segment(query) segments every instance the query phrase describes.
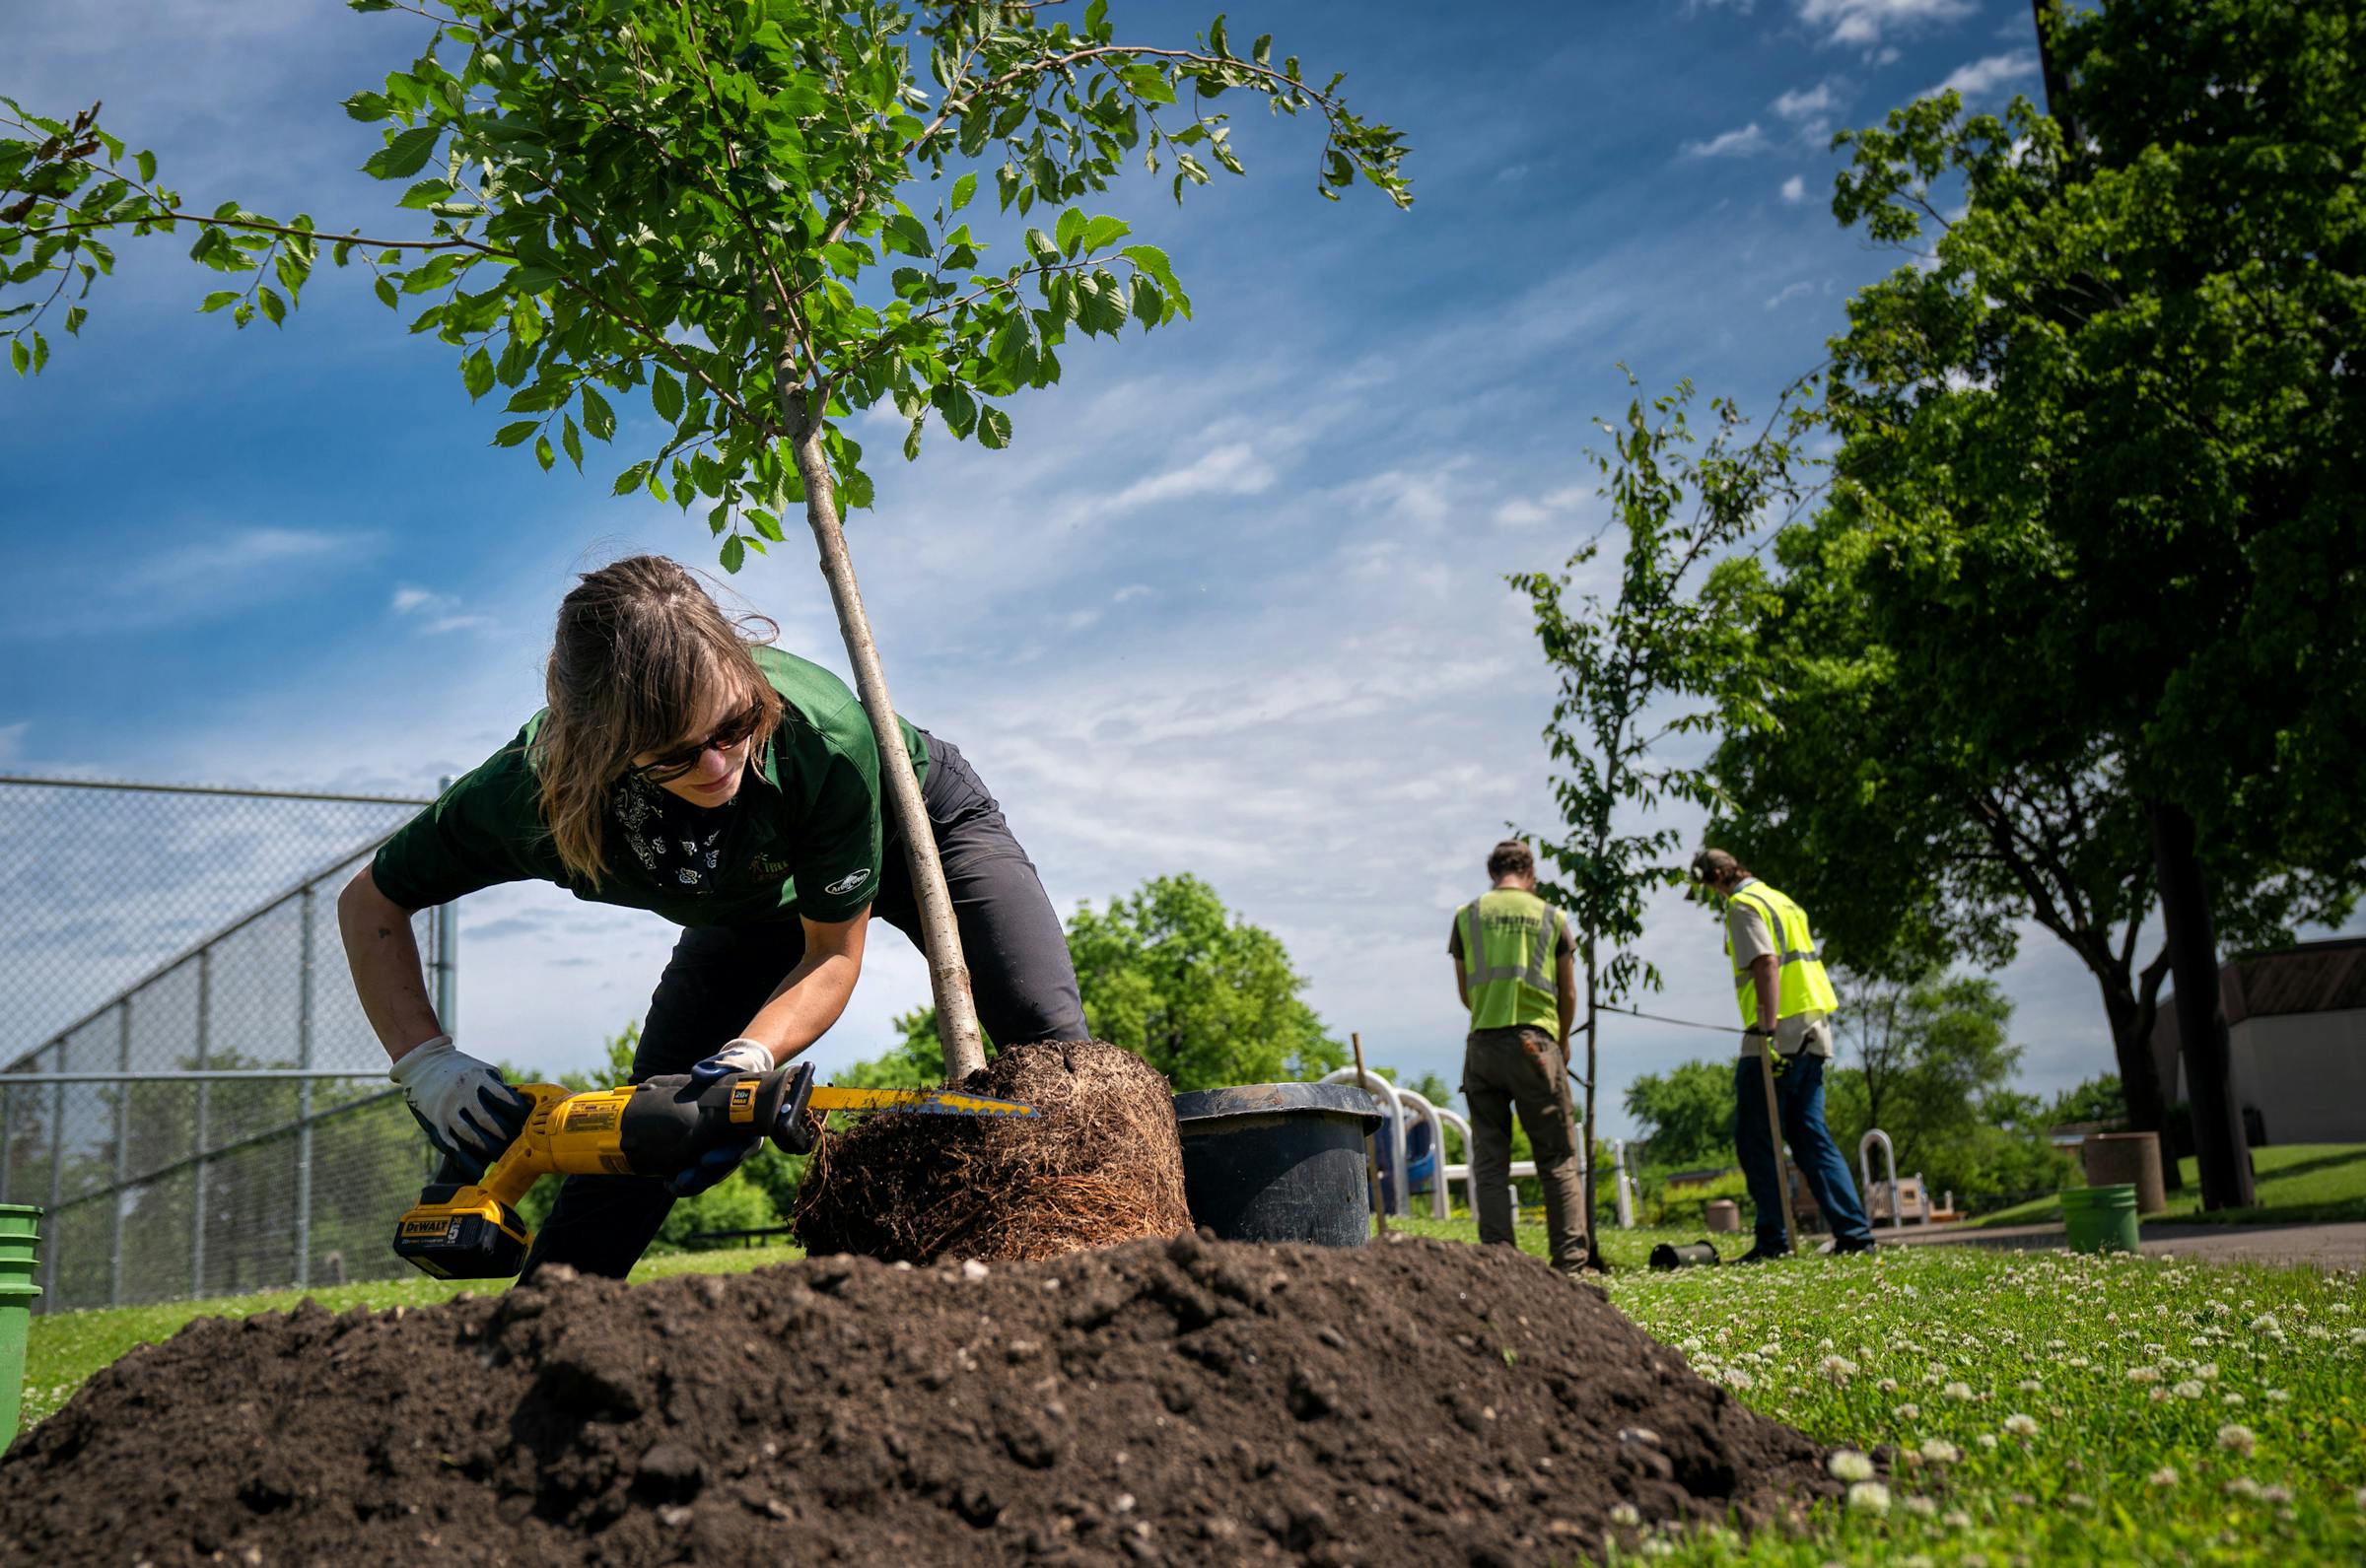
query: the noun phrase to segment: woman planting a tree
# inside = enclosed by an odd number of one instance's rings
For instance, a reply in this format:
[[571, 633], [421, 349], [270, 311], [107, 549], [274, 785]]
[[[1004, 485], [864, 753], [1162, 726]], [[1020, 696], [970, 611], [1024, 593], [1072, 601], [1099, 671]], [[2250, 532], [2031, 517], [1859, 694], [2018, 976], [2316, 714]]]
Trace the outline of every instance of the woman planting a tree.
[[[845, 684], [817, 665], [747, 638], [680, 565], [640, 555], [590, 574], [563, 599], [547, 672], [547, 705], [503, 748], [391, 837], [340, 897], [340, 924], [359, 995], [414, 1113], [441, 1151], [478, 1169], [514, 1137], [525, 1107], [493, 1066], [458, 1051], [434, 1014], [408, 916], [499, 881], [545, 879], [592, 901], [642, 908], [684, 927], [649, 1005], [633, 1069], [636, 1080], [666, 1072], [767, 1070], [808, 1048], [839, 1019], [857, 980], [873, 912], [921, 943], [903, 847], [882, 826], [881, 761], [869, 716]], [[1058, 919], [998, 805], [956, 747], [899, 720], [952, 899], [985, 1031], [1004, 1046], [1086, 1035], [1077, 983]], [[658, 1232], [673, 1200], [721, 1182], [746, 1150], [722, 1150], [671, 1183], [606, 1176], [571, 1176], [529, 1258], [621, 1278]]]

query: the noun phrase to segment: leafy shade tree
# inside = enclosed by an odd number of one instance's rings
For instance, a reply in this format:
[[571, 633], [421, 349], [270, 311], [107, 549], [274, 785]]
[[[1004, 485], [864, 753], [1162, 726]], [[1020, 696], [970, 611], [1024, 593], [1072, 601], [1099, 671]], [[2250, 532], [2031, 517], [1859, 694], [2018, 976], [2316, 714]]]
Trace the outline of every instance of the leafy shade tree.
[[1632, 1080], [1625, 1097], [1626, 1112], [1644, 1127], [1648, 1168], [1654, 1173], [1728, 1166], [1734, 1163], [1734, 1126], [1736, 1108], [1731, 1062], [1685, 1061], [1663, 1074], [1646, 1074]]
[[2356, 810], [2366, 719], [2366, 406], [2355, 385], [2366, 351], [2366, 34], [2356, 3], [2292, 8], [2269, 0], [2128, 0], [2064, 17], [2046, 7], [2050, 72], [2078, 139], [2021, 100], [2003, 116], [1966, 116], [1951, 94], [1893, 111], [1884, 127], [1854, 133], [1833, 210], [1879, 241], [1907, 244], [1938, 232], [1929, 256], [1857, 294], [1835, 351], [1826, 407], [1840, 439], [1832, 525], [1863, 534], [1857, 578], [1887, 655], [1924, 684], [1931, 722], [1962, 741], [1989, 778], [2101, 768], [2142, 814], [2167, 932], [2206, 1206], [2239, 1206], [2251, 1198], [2218, 996], [2215, 927], [2256, 876], [2289, 876], [2293, 918], [2337, 920], [2366, 882], [2366, 820]]
[[[1067, 924], [1067, 937], [1089, 1026], [1096, 1037], [1136, 1053], [1165, 1074], [1178, 1092], [1236, 1084], [1315, 1078], [1346, 1063], [1348, 1053], [1299, 995], [1303, 985], [1279, 937], [1230, 914], [1212, 887], [1193, 875], [1153, 877], [1132, 896], [1113, 900], [1104, 912], [1081, 904]], [[844, 1081], [865, 1086], [899, 1087], [935, 1080], [937, 1073], [935, 1021], [924, 1008], [897, 1019], [904, 1041], [883, 1057], [858, 1064]]]
[[[1126, 240], [1126, 222], [1085, 208], [1137, 155], [1182, 189], [1211, 178], [1206, 161], [1242, 172], [1218, 100], [1227, 91], [1326, 122], [1315, 185], [1327, 197], [1362, 178], [1409, 205], [1399, 135], [1349, 111], [1335, 76], [1318, 88], [1263, 37], [1236, 53], [1219, 18], [1188, 48], [1119, 40], [1102, 0], [1068, 21], [1031, 2], [819, 5], [807, 0], [590, 0], [550, 7], [497, 0], [350, 0], [357, 11], [400, 11], [425, 23], [424, 50], [410, 67], [345, 102], [352, 118], [387, 127], [365, 171], [398, 185], [402, 224], [378, 237], [184, 199], [87, 110], [58, 120], [0, 98], [0, 312], [19, 374], [45, 364], [50, 311], [73, 333], [117, 239], [195, 230], [191, 258], [224, 278], [201, 307], [276, 324], [296, 306], [320, 259], [366, 267], [380, 300], [452, 347], [469, 396], [504, 399], [496, 445], [529, 447], [544, 469], [619, 436], [618, 400], [648, 398], [658, 429], [615, 483], [703, 512], [728, 571], [784, 536], [782, 514], [800, 505], [818, 548], [862, 697], [885, 756], [901, 743], [843, 535], [841, 508], [870, 506], [873, 485], [846, 424], [884, 403], [910, 421], [903, 452], [915, 457], [930, 421], [996, 449], [1011, 441], [1009, 397], [1057, 381], [1066, 339], [1165, 324], [1191, 307], [1162, 251]], [[947, 1064], [956, 1077], [984, 1060], [967, 977], [917, 786], [906, 769], [886, 769], [891, 808], [912, 859]], [[990, 180], [995, 214], [971, 206]]]
[[[1710, 728], [1723, 712], [1749, 716], [1756, 700], [1728, 676], [1746, 661], [1750, 579], [1719, 558], [1764, 521], [1767, 510], [1794, 498], [1795, 449], [1768, 428], [1750, 438], [1737, 407], [1720, 398], [1708, 404], [1716, 428], [1698, 448], [1687, 417], [1693, 386], [1681, 380], [1673, 392], [1646, 403], [1635, 397], [1619, 427], [1597, 421], [1614, 449], [1592, 452], [1624, 541], [1616, 598], [1590, 593], [1570, 602], [1571, 581], [1601, 553], [1599, 536], [1572, 553], [1562, 572], [1515, 574], [1508, 580], [1530, 598], [1537, 634], [1560, 686], [1544, 740], [1559, 771], [1552, 784], [1563, 820], [1561, 837], [1538, 836], [1541, 851], [1560, 873], [1543, 891], [1575, 919], [1583, 979], [1582, 1027], [1585, 1038], [1583, 1147], [1595, 1146], [1599, 1011], [1661, 984], [1656, 969], [1634, 950], [1651, 891], [1684, 881], [1685, 871], [1667, 858], [1682, 849], [1681, 834], [1655, 817], [1663, 803], [1713, 807], [1718, 793], [1704, 768], [1671, 759], [1665, 742]], [[1594, 1211], [1595, 1161], [1587, 1161], [1584, 1208]], [[1589, 1223], [1589, 1260], [1602, 1266]]]

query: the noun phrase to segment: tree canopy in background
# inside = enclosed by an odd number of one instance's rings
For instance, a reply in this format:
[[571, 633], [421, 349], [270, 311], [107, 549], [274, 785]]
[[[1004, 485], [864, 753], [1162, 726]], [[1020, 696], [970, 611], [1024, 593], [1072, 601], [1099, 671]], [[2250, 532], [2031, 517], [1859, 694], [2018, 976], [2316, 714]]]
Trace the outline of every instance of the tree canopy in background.
[[[1348, 1062], [1348, 1051], [1300, 996], [1303, 984], [1279, 937], [1231, 914], [1209, 884], [1188, 873], [1152, 878], [1133, 895], [1112, 900], [1104, 910], [1082, 903], [1067, 923], [1067, 939], [1093, 1036], [1136, 1053], [1166, 1075], [1177, 1092], [1238, 1084], [1314, 1079]], [[933, 1017], [922, 1008], [897, 1020], [905, 1039], [885, 1056], [857, 1064], [837, 1080], [858, 1086], [900, 1087], [942, 1081]]]

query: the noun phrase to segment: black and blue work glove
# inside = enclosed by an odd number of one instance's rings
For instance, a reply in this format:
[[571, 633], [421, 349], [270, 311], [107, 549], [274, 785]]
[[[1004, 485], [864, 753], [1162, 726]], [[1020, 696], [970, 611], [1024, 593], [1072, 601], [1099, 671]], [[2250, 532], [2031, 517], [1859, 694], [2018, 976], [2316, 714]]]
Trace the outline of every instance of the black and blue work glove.
[[472, 1182], [519, 1136], [531, 1111], [530, 1102], [506, 1083], [496, 1067], [457, 1051], [449, 1035], [439, 1035], [404, 1054], [394, 1064], [388, 1076], [405, 1090], [406, 1106], [439, 1152]]
[[[706, 1151], [689, 1167], [666, 1180], [667, 1192], [677, 1198], [693, 1196], [722, 1183], [752, 1153], [761, 1140], [761, 1134], [751, 1133], [745, 1140], [717, 1146]], [[769, 1049], [754, 1041], [740, 1037], [690, 1068], [693, 1093], [722, 1078], [747, 1072], [771, 1072], [776, 1064]]]

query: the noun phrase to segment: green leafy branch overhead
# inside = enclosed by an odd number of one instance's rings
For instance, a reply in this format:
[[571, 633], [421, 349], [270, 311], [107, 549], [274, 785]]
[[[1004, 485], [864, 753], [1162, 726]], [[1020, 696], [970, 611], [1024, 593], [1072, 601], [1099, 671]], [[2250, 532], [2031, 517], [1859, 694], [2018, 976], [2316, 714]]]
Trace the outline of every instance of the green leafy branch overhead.
[[1165, 255], [1092, 203], [1133, 164], [1169, 176], [1175, 199], [1218, 167], [1239, 173], [1223, 94], [1324, 121], [1314, 182], [1326, 197], [1363, 177], [1407, 205], [1399, 134], [1350, 112], [1335, 77], [1317, 84], [1262, 37], [1236, 52], [1219, 18], [1186, 49], [1120, 42], [1100, 0], [1064, 22], [1032, 4], [814, 5], [802, 0], [593, 0], [557, 9], [482, 0], [353, 0], [354, 10], [405, 12], [427, 24], [426, 46], [410, 66], [345, 101], [348, 115], [385, 128], [365, 171], [396, 185], [417, 232], [325, 234], [313, 218], [191, 205], [88, 110], [59, 121], [0, 98], [0, 323], [20, 375], [45, 366], [53, 311], [75, 333], [120, 238], [196, 231], [190, 258], [223, 278], [200, 307], [278, 324], [297, 306], [319, 261], [369, 270], [378, 299], [453, 348], [469, 395], [502, 399], [496, 445], [529, 447], [544, 468], [618, 436], [617, 399], [645, 393], [663, 429], [624, 463], [615, 487], [701, 508], [729, 568], [782, 535], [781, 514], [819, 484], [845, 506], [869, 507], [873, 489], [845, 417], [887, 402], [909, 421], [904, 453], [915, 456], [932, 415], [957, 438], [1000, 448], [1012, 439], [1008, 398], [1057, 380], [1070, 333], [1116, 337], [1130, 320], [1148, 331], [1192, 307]]

